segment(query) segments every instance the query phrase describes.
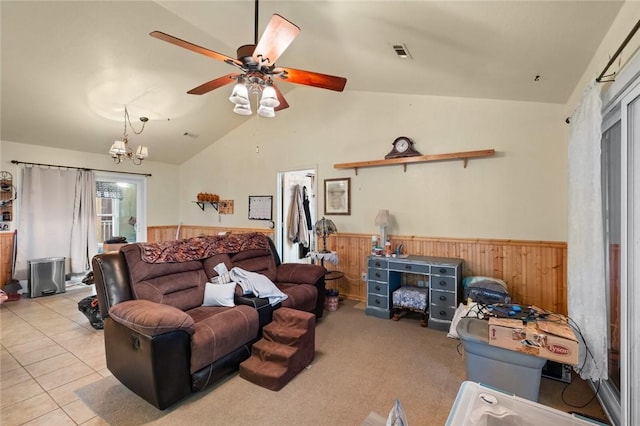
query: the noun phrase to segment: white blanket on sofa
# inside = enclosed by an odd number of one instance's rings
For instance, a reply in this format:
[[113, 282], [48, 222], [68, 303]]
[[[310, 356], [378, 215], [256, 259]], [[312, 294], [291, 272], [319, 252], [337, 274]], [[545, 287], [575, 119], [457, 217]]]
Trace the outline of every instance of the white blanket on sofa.
[[272, 281], [265, 276], [261, 274], [244, 270], [238, 267], [233, 267], [229, 273], [231, 280], [235, 282], [242, 287], [244, 294], [252, 294], [258, 297], [267, 297], [271, 305], [274, 305], [288, 298], [288, 296], [279, 290]]

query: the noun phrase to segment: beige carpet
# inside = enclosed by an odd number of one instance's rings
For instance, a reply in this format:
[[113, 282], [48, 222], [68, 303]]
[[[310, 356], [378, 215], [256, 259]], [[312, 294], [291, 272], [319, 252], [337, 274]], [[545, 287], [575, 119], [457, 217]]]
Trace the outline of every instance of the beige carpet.
[[[77, 394], [93, 411], [111, 425], [167, 424], [254, 425], [360, 425], [372, 411], [386, 417], [396, 398], [400, 400], [412, 426], [427, 425], [443, 425], [465, 375], [464, 361], [457, 340], [447, 338], [445, 332], [420, 327], [417, 319], [405, 318], [397, 322], [366, 316], [363, 310], [355, 308], [356, 302], [345, 300], [335, 312], [327, 312], [316, 328], [316, 357], [311, 367], [303, 371], [279, 392], [269, 391], [244, 380], [236, 374], [211, 388], [193, 395], [165, 411], [158, 410], [129, 391], [114, 378], [109, 377], [80, 389]], [[563, 405], [560, 399], [561, 383], [543, 379], [541, 401], [562, 409]], [[586, 394], [584, 387], [567, 395], [577, 395], [576, 399], [582, 400]]]

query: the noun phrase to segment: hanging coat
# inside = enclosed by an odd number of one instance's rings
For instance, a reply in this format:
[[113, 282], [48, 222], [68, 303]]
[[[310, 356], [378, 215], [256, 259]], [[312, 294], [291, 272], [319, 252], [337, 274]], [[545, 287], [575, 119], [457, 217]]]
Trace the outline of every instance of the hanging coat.
[[294, 243], [299, 243], [307, 248], [309, 244], [308, 231], [306, 228], [306, 223], [303, 202], [302, 190], [299, 184], [293, 187], [293, 196], [289, 216], [287, 231], [289, 240]]

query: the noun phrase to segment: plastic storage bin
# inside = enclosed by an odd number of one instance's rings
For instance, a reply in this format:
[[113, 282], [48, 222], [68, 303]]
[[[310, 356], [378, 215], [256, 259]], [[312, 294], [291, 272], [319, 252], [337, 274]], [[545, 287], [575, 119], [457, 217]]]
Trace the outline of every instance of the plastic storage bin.
[[36, 297], [66, 292], [65, 275], [65, 257], [45, 258], [28, 260], [28, 285], [29, 297], [33, 298]]
[[474, 318], [462, 318], [457, 325], [456, 330], [464, 346], [467, 380], [486, 384], [499, 389], [510, 392], [520, 397], [534, 401], [538, 399], [542, 368], [546, 364], [546, 359], [490, 345], [488, 337], [489, 330], [488, 321]]
[[461, 386], [447, 419], [446, 426], [479, 426], [502, 425], [535, 426], [541, 425], [568, 426], [604, 425], [605, 424], [581, 416], [569, 414], [516, 396], [507, 394], [480, 384], [464, 381]]

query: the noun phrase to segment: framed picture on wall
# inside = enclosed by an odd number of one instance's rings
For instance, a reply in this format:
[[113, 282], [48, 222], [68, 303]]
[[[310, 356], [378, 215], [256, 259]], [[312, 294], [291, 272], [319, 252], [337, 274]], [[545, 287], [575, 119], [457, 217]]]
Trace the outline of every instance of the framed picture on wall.
[[350, 178], [333, 178], [333, 179], [324, 179], [324, 215], [350, 215]]
[[272, 208], [273, 196], [249, 196], [249, 209], [248, 218], [255, 220], [272, 220]]

